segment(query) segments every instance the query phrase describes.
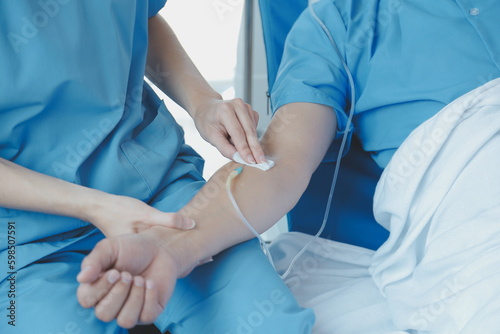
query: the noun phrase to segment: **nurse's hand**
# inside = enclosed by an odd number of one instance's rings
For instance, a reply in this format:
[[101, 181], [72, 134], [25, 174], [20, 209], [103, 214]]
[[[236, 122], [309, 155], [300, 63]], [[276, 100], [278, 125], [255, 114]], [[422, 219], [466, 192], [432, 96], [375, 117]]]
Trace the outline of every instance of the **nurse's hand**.
[[111, 195], [106, 194], [101, 198], [97, 198], [92, 208], [88, 210], [88, 221], [92, 223], [101, 230], [106, 237], [110, 237], [133, 233], [138, 233], [156, 225], [161, 226], [178, 229], [190, 229], [194, 228], [195, 224], [193, 220], [178, 213], [173, 213], [163, 212], [141, 201], [131, 197]]
[[252, 108], [240, 99], [236, 99], [224, 101], [220, 95], [205, 80], [183, 48], [169, 25], [159, 14], [149, 19], [148, 24], [149, 37], [147, 64], [147, 77], [168, 96], [187, 111], [193, 118], [197, 128], [203, 138], [213, 145], [226, 157], [230, 159], [237, 150], [243, 159], [249, 163], [265, 161], [263, 152], [257, 138], [256, 130], [258, 115]]
[[79, 303], [86, 308], [94, 307], [97, 318], [106, 322], [116, 319], [121, 327], [130, 328], [138, 324], [146, 324], [154, 322], [164, 309], [173, 292], [177, 278], [187, 275], [198, 262], [195, 258], [189, 258], [193, 252], [185, 252], [183, 256], [175, 250], [182, 249], [192, 249], [194, 245], [187, 245], [183, 234], [190, 231], [182, 231], [161, 227], [153, 227], [141, 233], [121, 236], [102, 240], [83, 261], [81, 266], [82, 270], [76, 278], [80, 283], [77, 293]]
[[258, 139], [256, 130], [259, 117], [257, 112], [253, 110], [251, 106], [243, 102], [243, 100], [238, 98], [230, 100], [213, 99], [206, 103], [201, 104], [192, 114], [197, 128], [203, 138], [214, 146], [227, 158], [232, 159], [233, 155], [238, 151], [242, 158], [249, 163], [260, 163], [266, 161], [263, 151]]

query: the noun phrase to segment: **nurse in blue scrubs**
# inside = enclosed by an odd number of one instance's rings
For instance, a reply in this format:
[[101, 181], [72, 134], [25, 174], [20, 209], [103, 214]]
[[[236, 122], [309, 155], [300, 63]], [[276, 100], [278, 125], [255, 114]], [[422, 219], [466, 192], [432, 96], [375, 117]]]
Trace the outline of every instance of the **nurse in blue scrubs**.
[[[262, 161], [263, 154], [255, 134], [256, 113], [240, 100], [225, 101], [207, 85], [182, 49], [166, 22], [156, 15], [166, 1], [107, 0], [103, 1], [52, 0], [30, 1], [1, 1], [0, 4], [0, 193], [0, 302], [1, 308], [0, 333], [120, 333], [126, 331], [118, 326], [132, 326], [136, 321], [103, 322], [96, 317], [93, 309], [83, 309], [76, 299], [77, 275], [82, 260], [102, 238], [139, 232], [153, 225], [190, 230], [194, 227], [194, 221], [175, 212], [184, 206], [204, 184], [201, 174], [203, 160], [184, 142], [182, 130], [144, 79], [145, 74], [161, 89], [190, 113], [202, 135], [229, 157], [238, 150], [247, 161]], [[254, 241], [234, 249], [216, 259], [211, 267], [203, 269], [203, 276], [190, 275], [177, 289], [172, 302], [185, 305], [176, 315], [161, 322], [164, 330], [168, 327], [175, 333], [225, 332], [237, 328], [258, 328], [263, 333], [269, 333], [268, 326], [312, 320], [310, 312], [301, 309], [271, 269]], [[108, 278], [125, 284], [151, 288], [151, 281], [117, 272]], [[238, 263], [240, 256], [252, 265], [252, 273], [257, 269], [264, 284], [254, 285], [255, 274], [247, 274], [250, 269]], [[233, 313], [247, 307], [252, 313], [257, 306], [257, 318]], [[269, 317], [268, 295], [273, 295], [272, 313], [282, 317]], [[214, 272], [218, 266], [226, 268], [222, 281]], [[220, 318], [214, 307], [227, 311]]]

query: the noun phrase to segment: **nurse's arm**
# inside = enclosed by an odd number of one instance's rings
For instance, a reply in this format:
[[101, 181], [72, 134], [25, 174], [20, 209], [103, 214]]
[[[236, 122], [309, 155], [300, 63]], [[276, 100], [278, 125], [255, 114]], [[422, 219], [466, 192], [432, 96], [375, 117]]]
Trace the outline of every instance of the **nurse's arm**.
[[213, 90], [202, 76], [185, 51], [167, 22], [159, 15], [149, 19], [149, 44], [146, 74], [149, 79], [168, 96], [187, 111], [193, 118], [196, 126], [202, 137], [213, 145], [225, 156], [231, 159], [236, 150], [248, 162], [262, 162], [265, 158], [257, 137], [256, 129], [258, 121], [258, 114], [247, 104], [240, 99], [223, 100], [220, 94]]
[[[152, 322], [164, 308], [172, 292], [175, 280], [191, 270], [201, 261], [214, 255], [231, 246], [254, 237], [235, 212], [225, 190], [227, 176], [240, 165], [230, 162], [218, 171], [191, 201], [179, 212], [197, 221], [197, 226], [193, 230], [185, 231], [154, 227], [131, 237], [108, 238], [100, 242], [82, 263], [82, 270], [77, 279], [82, 283], [78, 290], [78, 298], [83, 307], [101, 306], [96, 308], [96, 317], [106, 321], [117, 318], [121, 326], [131, 326], [137, 322], [137, 314], [131, 316], [127, 309], [143, 310], [139, 320], [143, 322]], [[295, 205], [308, 184], [312, 174], [319, 164], [333, 139], [336, 128], [336, 118], [332, 108], [323, 105], [304, 103], [294, 103], [283, 106], [274, 117], [262, 141], [266, 154], [277, 163], [275, 167], [266, 172], [250, 167], [245, 167], [242, 173], [233, 182], [233, 193], [244, 215], [257, 231], [262, 232], [268, 229]], [[130, 296], [146, 295], [144, 305], [131, 307], [137, 300], [122, 308], [126, 300], [120, 291], [129, 291], [120, 286], [109, 292], [113, 287], [102, 274], [113, 268], [136, 276], [141, 275], [156, 290], [147, 289], [142, 294], [137, 292], [138, 287], [134, 286]], [[155, 244], [156, 252], [150, 249]]]
[[71, 217], [92, 223], [107, 236], [115, 236], [130, 233], [138, 232], [147, 228], [151, 225], [160, 225], [178, 228], [191, 228], [193, 223], [191, 219], [184, 217], [177, 213], [164, 213], [134, 198], [113, 195], [94, 189], [89, 188], [36, 172], [4, 159], [0, 157], [0, 207], [14, 209], [38, 212]]

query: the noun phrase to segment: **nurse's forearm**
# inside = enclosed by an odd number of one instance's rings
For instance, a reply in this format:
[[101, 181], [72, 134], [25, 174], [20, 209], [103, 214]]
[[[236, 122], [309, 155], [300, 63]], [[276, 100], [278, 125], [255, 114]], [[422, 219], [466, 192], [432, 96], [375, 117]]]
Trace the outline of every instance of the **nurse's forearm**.
[[73, 217], [88, 221], [89, 219], [88, 214], [97, 208], [99, 202], [103, 203], [108, 194], [99, 191], [74, 184], [27, 169], [4, 159], [0, 158], [0, 207], [38, 212]]
[[258, 114], [252, 107], [239, 98], [224, 100], [220, 94], [211, 88], [188, 56], [170, 27], [161, 16], [157, 15], [149, 20], [148, 54], [146, 74], [151, 81], [167, 95], [188, 112], [193, 119], [201, 137], [214, 146], [226, 157], [231, 159], [237, 151], [246, 162], [264, 162], [265, 158], [258, 140], [257, 133]]
[[193, 227], [193, 221], [176, 213], [166, 213], [158, 210], [137, 199], [125, 196], [121, 196], [107, 193], [94, 189], [75, 184], [30, 170], [0, 158], [0, 207], [71, 217], [92, 223], [107, 237], [139, 232], [154, 225], [159, 225], [172, 228], [189, 229]]
[[222, 99], [221, 95], [211, 88], [194, 64], [180, 43], [175, 34], [165, 20], [158, 15], [149, 20], [149, 41], [148, 56], [146, 74], [149, 79], [168, 96], [187, 111], [193, 117], [196, 110], [210, 100]]

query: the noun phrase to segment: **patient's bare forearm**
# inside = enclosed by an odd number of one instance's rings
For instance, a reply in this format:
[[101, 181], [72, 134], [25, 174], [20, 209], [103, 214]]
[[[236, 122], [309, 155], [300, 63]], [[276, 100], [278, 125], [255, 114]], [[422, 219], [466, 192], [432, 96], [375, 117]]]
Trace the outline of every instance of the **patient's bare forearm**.
[[[267, 156], [276, 162], [275, 167], [265, 172], [245, 165], [243, 173], [235, 179], [232, 190], [243, 214], [258, 232], [262, 232], [269, 228], [294, 206], [307, 186], [312, 174], [319, 164], [330, 144], [336, 128], [336, 120], [332, 109], [327, 106], [298, 103], [288, 106], [275, 118], [262, 141]], [[229, 173], [240, 165], [231, 162], [218, 171], [188, 205], [182, 209], [181, 213], [194, 219], [197, 223], [196, 229], [189, 232], [190, 244], [195, 248], [193, 254], [197, 253], [200, 258], [211, 256], [235, 244], [254, 237], [237, 215], [225, 191], [225, 183]]]
[[[224, 186], [225, 180], [231, 171], [240, 165], [233, 163], [229, 163], [212, 178], [208, 186], [203, 189], [190, 204], [180, 211], [184, 215], [188, 216], [197, 222], [197, 231], [192, 231], [193, 241], [201, 253], [200, 257], [211, 256], [237, 243], [250, 239], [254, 236], [238, 216], [228, 198]], [[233, 184], [233, 193], [244, 215], [257, 232], [261, 233], [266, 230], [281, 218], [285, 212], [291, 209], [308, 183], [300, 180], [305, 178], [298, 177], [292, 182], [287, 182], [286, 178], [279, 172], [284, 170], [279, 163], [272, 170], [265, 172], [249, 167], [244, 167], [244, 171]], [[255, 180], [260, 180], [256, 184]]]

